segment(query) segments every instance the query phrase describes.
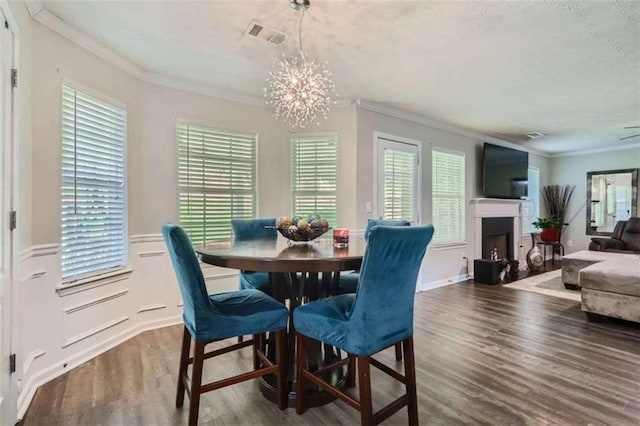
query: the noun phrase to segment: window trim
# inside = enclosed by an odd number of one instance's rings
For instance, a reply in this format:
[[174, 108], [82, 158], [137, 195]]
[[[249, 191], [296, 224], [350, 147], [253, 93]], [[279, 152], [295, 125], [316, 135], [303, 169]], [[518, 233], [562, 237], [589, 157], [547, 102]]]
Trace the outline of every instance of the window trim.
[[329, 224], [334, 227], [337, 225], [340, 215], [339, 216], [340, 170], [340, 144], [339, 133], [335, 131], [330, 131], [328, 132], [292, 132], [289, 136], [289, 156], [291, 160], [289, 164], [290, 168], [289, 172], [290, 182], [290, 196], [289, 205], [291, 209], [291, 213], [294, 214], [295, 207], [294, 194], [294, 184], [293, 177], [294, 169], [292, 159], [293, 161], [293, 146], [292, 148], [293, 139], [297, 137], [305, 137], [309, 138], [318, 137], [331, 137], [335, 139], [336, 143], [336, 188], [335, 192], [336, 200], [335, 210], [336, 224]]
[[[60, 225], [59, 232], [60, 250], [62, 250], [62, 164], [63, 146], [62, 135], [64, 86], [83, 93], [125, 111], [123, 149], [124, 153], [123, 166], [123, 177], [124, 181], [123, 188], [124, 199], [123, 203], [124, 215], [124, 232], [123, 249], [124, 265], [106, 268], [82, 274], [61, 278], [60, 288], [66, 288], [90, 284], [103, 279], [105, 275], [118, 275], [133, 271], [129, 254], [129, 187], [128, 183], [129, 135], [129, 112], [126, 103], [112, 97], [67, 77], [63, 77], [60, 81], [58, 104], [60, 108], [59, 121], [60, 148], [59, 153], [59, 174], [60, 178], [59, 189], [59, 200], [58, 211], [60, 215], [59, 220]], [[61, 262], [63, 253], [60, 253], [60, 274], [62, 274]]]
[[422, 150], [422, 141], [389, 134], [379, 131], [373, 131], [373, 138], [373, 211], [367, 214], [374, 218], [378, 218], [380, 214], [379, 185], [378, 181], [379, 175], [379, 141], [382, 140], [415, 146], [417, 149], [417, 155], [418, 159], [417, 172], [416, 198], [417, 216], [416, 225], [422, 224], [423, 213], [422, 215], [422, 167], [423, 163]]
[[464, 173], [464, 185], [463, 204], [464, 220], [462, 221], [464, 228], [464, 236], [462, 240], [440, 242], [432, 241], [432, 248], [437, 249], [456, 248], [464, 246], [468, 244], [467, 237], [468, 228], [467, 223], [468, 216], [467, 211], [468, 200], [467, 202], [467, 181], [468, 177], [467, 172], [467, 156], [465, 152], [444, 147], [432, 146], [431, 165], [431, 208], [432, 224], [434, 220], [434, 205], [433, 201], [434, 197], [433, 162], [433, 153], [437, 151], [440, 152], [458, 155], [462, 156], [464, 161], [464, 165], [463, 169]]

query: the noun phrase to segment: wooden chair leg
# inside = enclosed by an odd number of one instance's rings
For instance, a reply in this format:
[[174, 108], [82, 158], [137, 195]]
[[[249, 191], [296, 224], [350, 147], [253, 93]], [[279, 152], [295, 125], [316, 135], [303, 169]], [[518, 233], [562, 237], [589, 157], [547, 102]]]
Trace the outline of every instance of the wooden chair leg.
[[176, 396], [176, 408], [183, 407], [185, 390], [183, 378], [187, 370], [188, 366], [188, 362], [190, 350], [191, 340], [191, 336], [187, 328], [184, 327], [183, 337], [181, 351], [178, 375], [177, 391]]
[[361, 422], [362, 425], [371, 425], [373, 421], [373, 415], [372, 398], [370, 376], [370, 368], [369, 357], [365, 356], [358, 356], [357, 359], [360, 402]]
[[296, 353], [297, 363], [296, 367], [297, 371], [296, 378], [296, 410], [297, 414], [303, 414], [305, 410], [304, 403], [304, 378], [303, 376], [304, 366], [306, 362], [306, 339], [302, 334], [297, 334], [296, 339], [297, 342], [296, 347]]
[[191, 385], [191, 394], [189, 412], [189, 417], [188, 426], [196, 426], [198, 422], [199, 406], [201, 390], [202, 373], [203, 367], [205, 342], [195, 340], [195, 345], [193, 361], [193, 367]]
[[348, 358], [347, 371], [347, 376], [346, 385], [349, 389], [354, 387], [356, 382], [355, 378], [356, 372], [356, 359], [355, 355], [347, 354]]
[[242, 343], [244, 339], [244, 336], [238, 336], [237, 341], [238, 343]]
[[260, 334], [254, 334], [253, 337], [253, 344], [252, 348], [253, 352], [253, 368], [254, 370], [258, 370], [260, 368], [261, 364], [260, 359], [257, 354], [258, 350], [261, 350], [261, 343]]
[[406, 389], [409, 399], [407, 409], [408, 407], [408, 413], [409, 425], [418, 425], [417, 391], [416, 382], [415, 362], [413, 340], [412, 336], [403, 341], [404, 358], [406, 385]]
[[288, 384], [287, 380], [288, 366], [288, 362], [286, 346], [286, 340], [287, 338], [285, 330], [276, 331], [276, 360], [279, 367], [277, 375], [277, 381], [278, 403], [280, 409], [283, 410], [288, 407]]
[[396, 361], [402, 361], [403, 357], [402, 356], [402, 347], [401, 342], [399, 342], [394, 345], [395, 349], [395, 355]]

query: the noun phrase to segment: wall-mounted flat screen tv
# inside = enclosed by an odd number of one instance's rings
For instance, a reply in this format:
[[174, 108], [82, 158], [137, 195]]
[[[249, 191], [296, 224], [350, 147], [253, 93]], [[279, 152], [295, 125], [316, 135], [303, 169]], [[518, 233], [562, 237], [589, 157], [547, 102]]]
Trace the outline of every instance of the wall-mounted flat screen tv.
[[517, 199], [528, 196], [528, 153], [526, 152], [491, 144], [484, 143], [483, 170], [483, 191], [485, 196], [489, 198], [496, 198]]

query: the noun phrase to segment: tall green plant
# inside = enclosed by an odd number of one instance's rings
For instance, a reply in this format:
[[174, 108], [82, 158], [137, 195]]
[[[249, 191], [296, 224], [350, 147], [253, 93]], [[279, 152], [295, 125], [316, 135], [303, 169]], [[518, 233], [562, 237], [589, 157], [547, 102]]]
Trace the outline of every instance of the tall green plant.
[[561, 223], [565, 223], [565, 217], [568, 205], [575, 189], [575, 185], [548, 185], [543, 187], [542, 191], [543, 199], [549, 215], [558, 219]]

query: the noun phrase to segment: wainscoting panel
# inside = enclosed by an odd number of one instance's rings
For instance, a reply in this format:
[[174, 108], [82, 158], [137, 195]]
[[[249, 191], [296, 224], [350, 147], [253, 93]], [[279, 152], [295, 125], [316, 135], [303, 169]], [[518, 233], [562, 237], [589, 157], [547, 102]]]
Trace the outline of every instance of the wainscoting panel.
[[[131, 272], [123, 275], [109, 285], [83, 285], [81, 291], [55, 291], [61, 285], [59, 245], [53, 244], [38, 246], [22, 251], [19, 256], [17, 294], [19, 309], [16, 317], [15, 344], [18, 372], [18, 416], [22, 418], [37, 388], [48, 381], [145, 330], [176, 324], [181, 322], [182, 302], [171, 263], [161, 234], [134, 236], [130, 238], [129, 257]], [[206, 272], [207, 276], [212, 275], [212, 290], [237, 289], [237, 272], [222, 269], [222, 273], [214, 268]]]

